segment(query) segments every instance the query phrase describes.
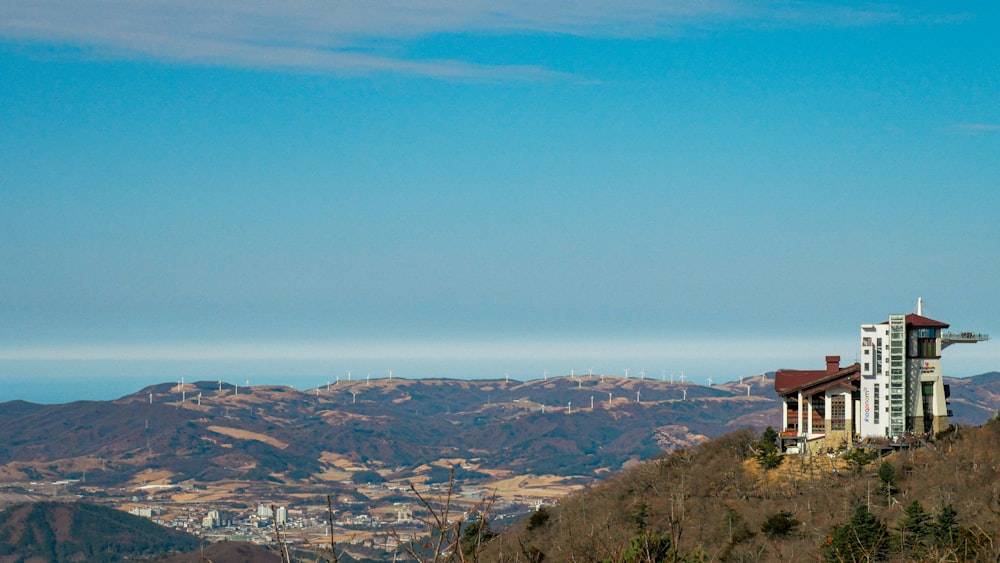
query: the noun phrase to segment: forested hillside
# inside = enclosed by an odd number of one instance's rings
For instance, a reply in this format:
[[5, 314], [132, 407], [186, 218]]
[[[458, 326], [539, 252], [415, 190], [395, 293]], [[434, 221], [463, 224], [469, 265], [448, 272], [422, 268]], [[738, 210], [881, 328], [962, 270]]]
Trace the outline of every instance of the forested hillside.
[[521, 526], [494, 542], [485, 560], [510, 561], [603, 561], [626, 562], [673, 560], [738, 561], [853, 561], [857, 560], [942, 561], [996, 561], [1000, 554], [1000, 423], [993, 419], [982, 427], [958, 427], [924, 448], [897, 452], [880, 459], [857, 450], [833, 456], [778, 458], [781, 464], [768, 470], [767, 441], [749, 430], [736, 431], [701, 445], [649, 461], [551, 507], [541, 509]]

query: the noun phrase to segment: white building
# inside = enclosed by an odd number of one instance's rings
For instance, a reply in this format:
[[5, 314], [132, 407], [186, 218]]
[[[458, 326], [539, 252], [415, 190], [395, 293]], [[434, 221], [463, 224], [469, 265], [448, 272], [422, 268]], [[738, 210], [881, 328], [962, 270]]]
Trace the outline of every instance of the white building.
[[917, 314], [893, 314], [885, 323], [861, 325], [859, 362], [847, 367], [839, 367], [839, 356], [827, 356], [824, 370], [779, 370], [775, 377], [775, 390], [784, 400], [781, 437], [783, 449], [802, 452], [824, 448], [835, 448], [859, 438], [896, 438], [908, 435], [934, 434], [944, 430], [949, 426], [948, 388], [944, 383], [940, 360], [942, 351], [951, 344], [979, 342], [990, 339], [986, 334], [945, 332], [950, 325], [922, 316], [922, 302], [918, 301]]
[[938, 433], [947, 428], [950, 412], [947, 407], [948, 386], [944, 384], [941, 362], [941, 352], [951, 344], [989, 340], [986, 334], [946, 332], [948, 324], [922, 316], [922, 303], [918, 302], [918, 314], [890, 315], [888, 322], [861, 326], [859, 422], [857, 433], [861, 436], [895, 437], [909, 433], [914, 434]]

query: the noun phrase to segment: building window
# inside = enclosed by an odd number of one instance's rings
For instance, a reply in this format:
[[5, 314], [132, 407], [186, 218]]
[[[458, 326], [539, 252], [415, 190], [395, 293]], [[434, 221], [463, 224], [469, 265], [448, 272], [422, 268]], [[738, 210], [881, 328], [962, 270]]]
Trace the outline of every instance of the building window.
[[819, 394], [811, 396], [812, 412], [812, 431], [817, 433], [823, 431], [825, 420], [825, 398], [823, 394]]
[[831, 397], [831, 430], [838, 431], [842, 431], [846, 429], [846, 424], [845, 399], [843, 395], [839, 395]]
[[879, 424], [880, 420], [880, 384], [874, 384], [873, 424]]

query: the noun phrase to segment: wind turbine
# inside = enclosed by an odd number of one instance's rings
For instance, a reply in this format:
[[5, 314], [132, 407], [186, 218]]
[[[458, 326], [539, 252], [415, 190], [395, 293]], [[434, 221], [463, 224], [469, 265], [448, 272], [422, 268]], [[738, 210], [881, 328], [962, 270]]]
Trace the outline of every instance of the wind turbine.
[[644, 380], [645, 374], [645, 373], [644, 369], [640, 371], [640, 380]]
[[594, 396], [591, 396], [590, 399], [591, 405], [590, 407], [593, 411], [594, 407]]
[[685, 382], [685, 375], [682, 370], [682, 372], [680, 376], [680, 382], [683, 383]]
[[751, 391], [751, 385], [747, 384], [746, 386], [747, 392], [747, 396], [750, 397]]
[[547, 370], [543, 370], [543, 381], [547, 381], [547, 376], [549, 372]]
[[149, 394], [149, 404], [153, 404], [153, 394], [151, 391]]
[[388, 370], [388, 377], [391, 382], [392, 379], [392, 369]]
[[220, 393], [222, 389], [222, 381], [221, 378], [218, 382], [218, 389]]
[[369, 372], [366, 376], [366, 386], [370, 386], [370, 374]]
[[509, 373], [505, 373], [505, 382], [508, 383], [509, 383]]
[[582, 379], [579, 379], [578, 382], [578, 388], [581, 388], [582, 390]]
[[357, 392], [355, 391], [351, 391], [352, 397], [352, 404], [355, 404], [356, 402], [356, 398]]
[[629, 375], [629, 368], [625, 368], [624, 371], [624, 375], [625, 379], [628, 379]]
[[613, 396], [612, 391], [608, 393], [609, 397], [609, 406], [610, 408], [613, 404], [612, 402]]
[[640, 391], [637, 390], [636, 393], [636, 402], [639, 403], [640, 401]]
[[686, 388], [682, 388], [683, 395], [683, 399], [682, 400], [686, 401], [687, 391], [687, 389]]
[[186, 398], [186, 391], [184, 385], [184, 378], [182, 377], [179, 385], [180, 385], [181, 392], [182, 396], [182, 401], [180, 402], [185, 402]]
[[593, 370], [594, 369], [590, 368], [588, 370], [588, 377], [592, 377], [593, 375]]
[[571, 409], [572, 401], [569, 401], [568, 403], [567, 410], [567, 414], [571, 414]]
[[707, 379], [708, 386], [711, 387], [713, 382], [713, 381], [710, 375]]
[[350, 383], [351, 379], [351, 373], [350, 369], [347, 373], [347, 379]]
[[197, 405], [201, 407], [202, 392], [199, 392], [197, 398]]

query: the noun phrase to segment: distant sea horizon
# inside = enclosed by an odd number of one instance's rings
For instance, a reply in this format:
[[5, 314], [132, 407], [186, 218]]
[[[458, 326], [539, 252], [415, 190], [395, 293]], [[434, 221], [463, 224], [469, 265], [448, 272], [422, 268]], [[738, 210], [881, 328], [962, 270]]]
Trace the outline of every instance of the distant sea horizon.
[[[59, 404], [82, 400], [97, 401], [113, 400], [135, 393], [148, 386], [178, 381], [182, 378], [188, 383], [220, 380], [229, 385], [282, 385], [305, 391], [347, 378], [350, 370], [353, 380], [387, 378], [391, 368], [394, 378], [409, 379], [440, 378], [474, 380], [511, 378], [520, 382], [557, 376], [594, 374], [623, 377], [625, 362], [617, 361], [568, 364], [563, 360], [544, 362], [535, 359], [500, 363], [493, 361], [374, 362], [370, 360], [356, 362], [350, 367], [329, 367], [302, 361], [247, 362], [213, 362], [85, 361], [0, 360], [0, 403], [19, 400], [42, 404]], [[742, 368], [728, 360], [685, 362], [685, 369], [666, 369], [653, 364], [631, 363], [628, 377], [678, 381], [683, 373], [687, 382], [704, 385], [710, 377], [715, 385], [782, 369], [820, 369], [822, 357], [817, 357], [812, 361], [762, 366], [756, 361], [750, 361]], [[1000, 370], [1000, 366], [988, 367], [977, 361], [945, 362], [945, 377], [965, 378]], [[852, 363], [854, 358], [844, 358], [841, 365]]]

